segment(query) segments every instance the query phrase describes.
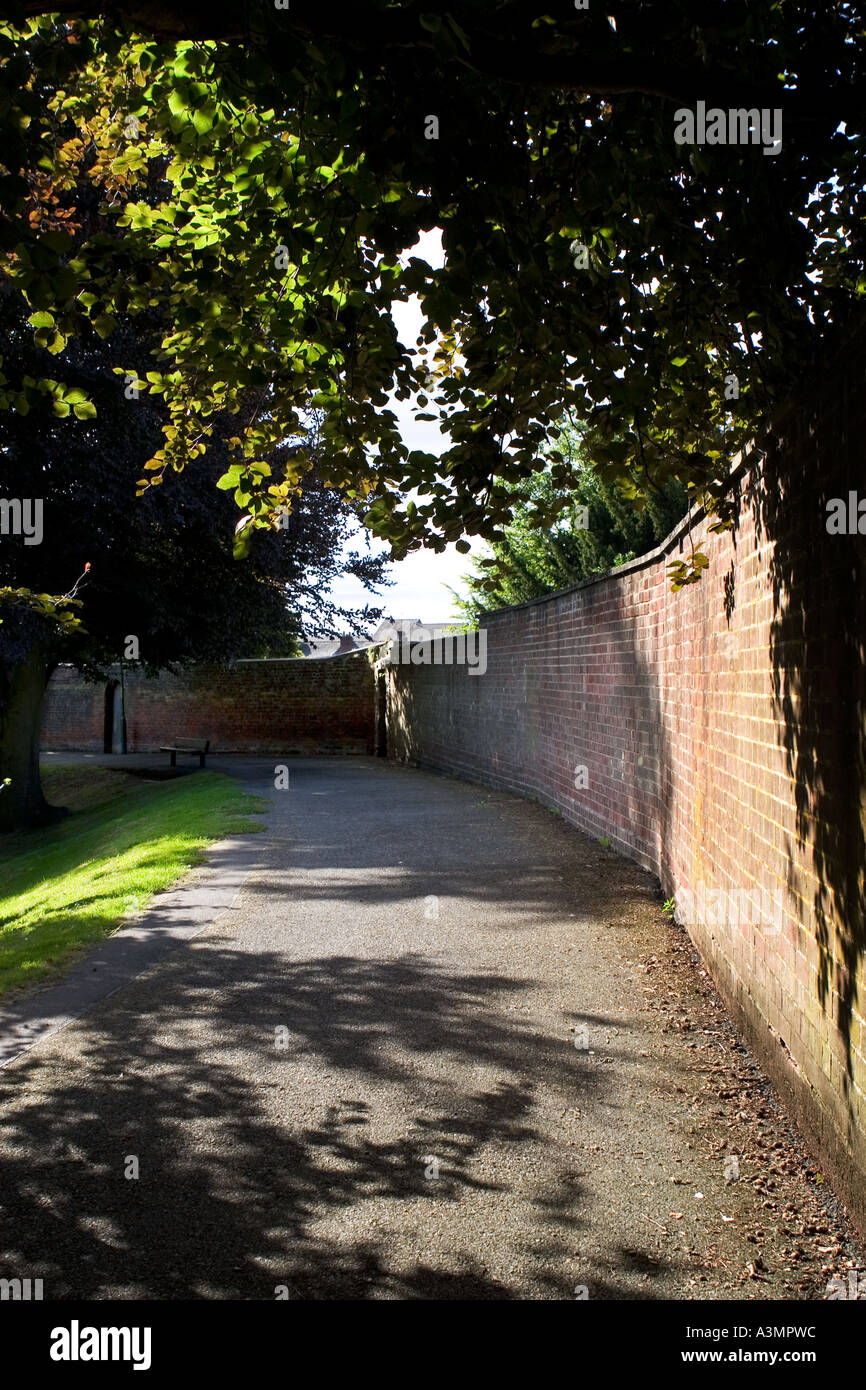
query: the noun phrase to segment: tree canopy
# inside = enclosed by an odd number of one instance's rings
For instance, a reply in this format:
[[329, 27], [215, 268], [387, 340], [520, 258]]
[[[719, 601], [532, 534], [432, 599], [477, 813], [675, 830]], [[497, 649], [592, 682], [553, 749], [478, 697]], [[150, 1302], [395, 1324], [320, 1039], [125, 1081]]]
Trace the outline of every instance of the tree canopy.
[[[32, 410], [8, 416], [0, 447], [6, 530], [10, 519], [23, 523], [0, 544], [0, 784], [12, 778], [0, 801], [0, 830], [45, 816], [38, 776], [39, 713], [47, 674], [58, 660], [72, 661], [92, 677], [125, 656], [152, 673], [176, 663], [299, 654], [297, 639], [309, 620], [318, 630], [332, 622], [378, 618], [378, 608], [350, 614], [327, 602], [327, 589], [336, 574], [348, 568], [369, 588], [382, 580], [383, 561], [368, 554], [343, 555], [353, 515], [338, 492], [321, 487], [314, 469], [306, 474], [294, 509], [280, 529], [256, 532], [244, 564], [232, 555], [236, 507], [215, 485], [226, 466], [225, 434], [233, 422], [217, 416], [206, 454], [167, 488], [135, 498], [135, 476], [160, 439], [166, 411], [160, 397], [118, 396], [109, 344], [90, 331], [72, 341], [65, 354], [64, 408], [57, 414], [58, 398], [37, 392]], [[0, 285], [0, 340], [12, 390], [46, 378], [53, 360], [47, 348], [35, 346], [20, 293]], [[119, 324], [115, 334], [121, 347], [145, 357], [158, 327], [143, 316]], [[75, 413], [85, 395], [90, 404], [81, 419]], [[315, 452], [315, 430], [311, 427], [309, 447]]]
[[[136, 3], [108, 4], [21, 4], [19, 22], [0, 25], [0, 255], [32, 308], [34, 333], [63, 366], [65, 344], [88, 324], [110, 341], [117, 319], [157, 308], [166, 318], [157, 367], [141, 383], [168, 408], [161, 442], [142, 470], [142, 492], [202, 457], [216, 411], [236, 414], [223, 481], [241, 507], [241, 540], [293, 498], [313, 460], [303, 441], [307, 410], [322, 411], [323, 481], [363, 501], [366, 524], [400, 555], [423, 542], [437, 550], [469, 533], [496, 539], [510, 513], [513, 486], [533, 474], [544, 449], [555, 490], [575, 481], [555, 442], [563, 412], [583, 427], [591, 463], [627, 499], [675, 479], [718, 507], [731, 458], [817, 360], [827, 333], [850, 315], [866, 288], [863, 229], [866, 92], [862, 21], [847, 0], [815, 6], [778, 0], [559, 6], [467, 0], [443, 13], [410, 1], [372, 0], [352, 7]], [[757, 143], [683, 145], [674, 140], [676, 110], [697, 104], [782, 112], [782, 146], [769, 157]], [[442, 451], [410, 450], [401, 440], [390, 393], [446, 429]], [[415, 348], [399, 342], [389, 309], [418, 293], [425, 320]], [[405, 254], [422, 230], [441, 227], [446, 261], [440, 270]], [[78, 207], [82, 180], [93, 187], [110, 231]], [[4, 396], [8, 408], [25, 409], [39, 391], [63, 392], [42, 382]], [[118, 351], [118, 386], [141, 365]], [[296, 441], [276, 473], [268, 458], [284, 440]]]
[[[640, 509], [603, 483], [594, 468], [585, 459], [581, 439], [571, 427], [564, 428], [559, 447], [574, 466], [576, 481], [567, 491], [555, 489], [548, 467], [513, 487], [513, 512], [501, 540], [493, 544], [490, 555], [477, 558], [464, 595], [455, 595], [459, 607], [475, 622], [483, 622], [483, 613], [562, 590], [647, 552], [665, 538], [686, 512], [686, 490], [673, 478], [659, 491], [650, 489]], [[551, 525], [540, 523], [541, 518], [556, 517]]]
[[[136, 398], [117, 391], [110, 346], [92, 332], [70, 344], [64, 365], [67, 382], [63, 412], [45, 395], [28, 412], [8, 417], [0, 446], [4, 494], [39, 503], [39, 536], [10, 535], [0, 548], [0, 595], [13, 596], [17, 589], [63, 593], [89, 566], [76, 594], [82, 625], [61, 647], [65, 657], [90, 667], [118, 659], [126, 634], [138, 634], [142, 661], [152, 672], [177, 662], [294, 654], [297, 636], [306, 629], [378, 618], [379, 608], [346, 612], [327, 600], [329, 584], [348, 568], [369, 589], [384, 581], [384, 559], [358, 553], [344, 554], [354, 515], [337, 492], [323, 488], [314, 468], [305, 475], [296, 506], [277, 529], [255, 534], [247, 565], [234, 564], [232, 542], [237, 509], [216, 484], [224, 470], [230, 419], [216, 416], [206, 455], [169, 488], [136, 500], [134, 482], [143, 462], [158, 444], [167, 412], [159, 397]], [[34, 345], [20, 294], [0, 285], [0, 345], [14, 391], [44, 377], [54, 364], [47, 350]], [[144, 358], [160, 334], [157, 326], [143, 317], [120, 325], [115, 334], [122, 348]], [[306, 437], [312, 456], [317, 450], [315, 420]], [[84, 396], [90, 402], [83, 420], [74, 414]]]

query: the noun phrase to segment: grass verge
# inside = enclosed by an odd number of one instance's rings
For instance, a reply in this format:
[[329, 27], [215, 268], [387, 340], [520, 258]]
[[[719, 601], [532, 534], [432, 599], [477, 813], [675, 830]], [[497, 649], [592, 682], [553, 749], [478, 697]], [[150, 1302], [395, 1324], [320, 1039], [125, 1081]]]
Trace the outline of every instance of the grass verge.
[[242, 792], [232, 777], [206, 771], [152, 784], [117, 769], [56, 766], [42, 772], [45, 794], [50, 803], [67, 806], [72, 814], [48, 828], [0, 838], [0, 994], [62, 972], [86, 945], [105, 937], [203, 858], [206, 845], [225, 836], [264, 829], [262, 824], [249, 819], [267, 803]]

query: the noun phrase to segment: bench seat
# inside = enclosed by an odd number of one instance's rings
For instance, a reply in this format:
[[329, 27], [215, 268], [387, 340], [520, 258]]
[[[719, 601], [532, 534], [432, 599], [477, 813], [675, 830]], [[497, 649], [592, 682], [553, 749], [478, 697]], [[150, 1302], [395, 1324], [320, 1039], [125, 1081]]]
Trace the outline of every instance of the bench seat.
[[209, 751], [210, 741], [202, 738], [176, 738], [173, 744], [161, 747], [159, 751], [171, 753], [170, 766], [176, 767], [177, 753], [186, 753], [198, 755], [200, 768], [204, 768], [206, 755]]

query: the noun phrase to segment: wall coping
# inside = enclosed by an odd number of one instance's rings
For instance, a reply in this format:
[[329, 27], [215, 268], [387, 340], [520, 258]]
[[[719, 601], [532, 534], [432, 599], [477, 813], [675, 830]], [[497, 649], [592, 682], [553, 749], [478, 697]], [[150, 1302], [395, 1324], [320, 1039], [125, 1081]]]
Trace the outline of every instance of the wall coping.
[[370, 647], [366, 646], [343, 652], [333, 653], [327, 656], [319, 657], [312, 657], [304, 656], [289, 658], [238, 658], [227, 663], [228, 668], [243, 664], [281, 664], [302, 663], [313, 665], [360, 655], [368, 651]]
[[[314, 665], [348, 657], [358, 656], [372, 649], [373, 644], [370, 645], [352, 650], [314, 658], [303, 656], [291, 658], [237, 658], [224, 664], [220, 662], [209, 662], [189, 663], [185, 666], [180, 667], [178, 671], [171, 671], [168, 667], [160, 668], [160, 673], [177, 674], [184, 669], [192, 669], [197, 666], [215, 665], [225, 670], [241, 664], [256, 664], [269, 665], [299, 663]], [[70, 662], [58, 662], [54, 669], [67, 669], [78, 670], [77, 664]], [[119, 669], [121, 662], [115, 661], [104, 668], [108, 671]], [[125, 662], [126, 670], [134, 671], [139, 663]]]

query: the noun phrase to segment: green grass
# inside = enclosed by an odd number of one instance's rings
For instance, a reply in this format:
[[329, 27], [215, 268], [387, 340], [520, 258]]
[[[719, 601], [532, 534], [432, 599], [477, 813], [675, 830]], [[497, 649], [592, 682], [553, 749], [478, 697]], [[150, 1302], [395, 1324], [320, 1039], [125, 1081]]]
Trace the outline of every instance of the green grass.
[[232, 778], [210, 771], [152, 784], [121, 771], [97, 767], [68, 766], [44, 770], [42, 783], [50, 803], [69, 807], [71, 815], [47, 828], [0, 837], [0, 994], [62, 972], [86, 945], [105, 937], [203, 858], [206, 845], [227, 835], [264, 829], [262, 824], [248, 819], [267, 804], [260, 798], [243, 793]]

